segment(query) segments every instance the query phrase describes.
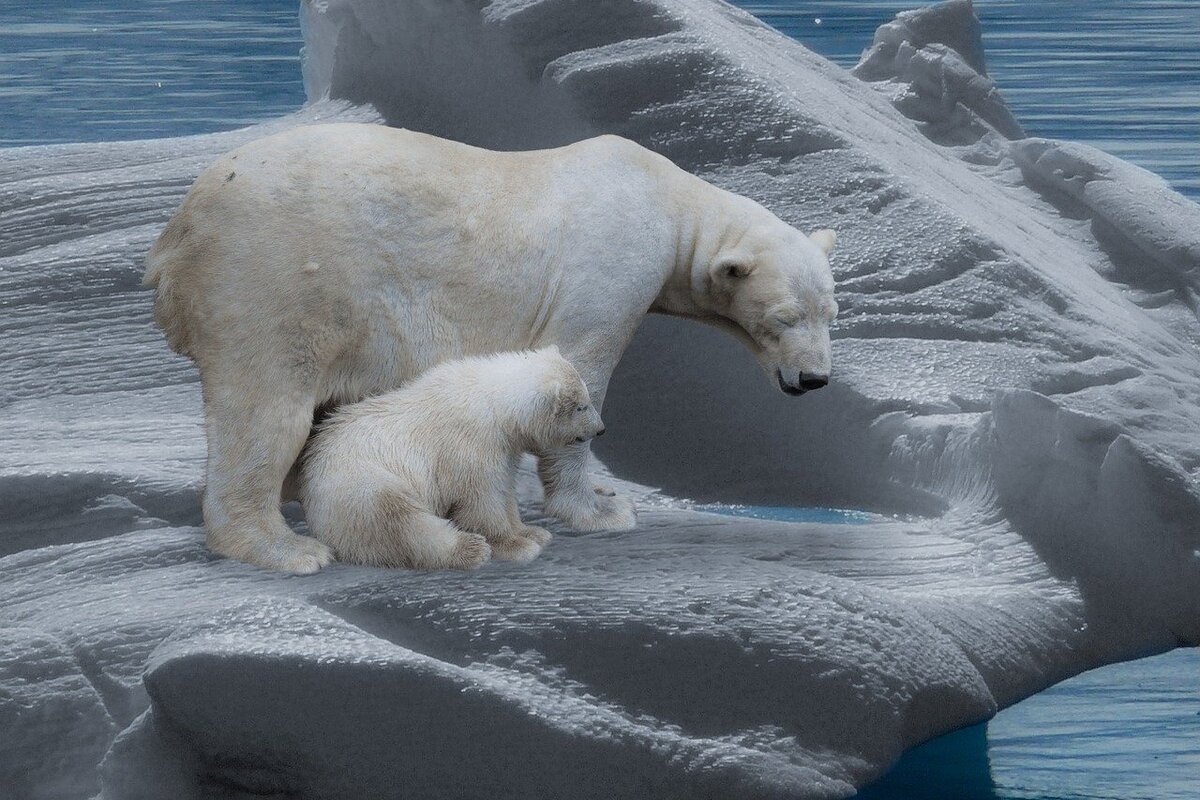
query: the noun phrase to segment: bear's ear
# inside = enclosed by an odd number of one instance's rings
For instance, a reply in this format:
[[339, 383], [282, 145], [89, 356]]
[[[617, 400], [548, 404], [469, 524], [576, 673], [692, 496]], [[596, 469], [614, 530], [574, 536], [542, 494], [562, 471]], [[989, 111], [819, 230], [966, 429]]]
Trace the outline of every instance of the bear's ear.
[[744, 259], [732, 256], [724, 256], [716, 260], [710, 269], [710, 277], [714, 283], [725, 283], [737, 281], [745, 278], [753, 272], [753, 265]]
[[811, 234], [809, 238], [827, 254], [832, 250], [837, 240], [837, 236], [835, 231], [831, 229], [821, 229]]

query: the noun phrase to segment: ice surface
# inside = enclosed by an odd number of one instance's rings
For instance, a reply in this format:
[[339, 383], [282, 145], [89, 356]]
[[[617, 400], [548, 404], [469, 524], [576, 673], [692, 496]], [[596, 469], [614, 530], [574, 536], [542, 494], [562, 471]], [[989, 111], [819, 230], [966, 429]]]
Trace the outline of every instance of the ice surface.
[[[218, 153], [272, 128], [318, 118], [373, 118], [373, 112], [322, 101], [270, 126], [188, 139], [0, 150], [0, 439], [0, 793], [25, 798], [178, 796], [382, 796], [585, 796], [615, 786], [623, 796], [840, 797], [878, 775], [907, 746], [987, 716], [1057, 680], [1102, 663], [1200, 641], [1200, 338], [1195, 299], [1200, 233], [1195, 208], [1148, 174], [1087, 147], [1015, 136], [983, 75], [976, 20], [959, 3], [900, 19], [877, 37], [878, 71], [857, 79], [728, 6], [707, 0], [500, 0], [441, 4], [330, 0], [303, 5], [310, 98], [372, 102], [389, 122], [491, 146], [527, 148], [607, 130], [632, 137], [714, 182], [758, 199], [801, 229], [838, 228], [833, 267], [840, 285], [833, 385], [798, 400], [781, 395], [733, 340], [676, 319], [647, 319], [610, 389], [602, 456], [618, 475], [666, 490], [664, 495], [621, 482], [646, 508], [636, 532], [560, 537], [530, 565], [493, 564], [472, 575], [394, 572], [337, 566], [309, 579], [274, 575], [209, 556], [196, 526], [203, 447], [194, 371], [165, 348], [138, 283], [144, 252], [195, 174]], [[669, 498], [857, 507], [910, 517], [851, 526], [777, 522], [699, 513]], [[540, 515], [537, 481], [526, 473], [520, 494], [526, 518]]]
[[[1062, 645], [1085, 640], [1078, 602], [1024, 554], [1028, 574], [1017, 592], [967, 544], [910, 524], [824, 526], [727, 519], [646, 502], [642, 530], [620, 535], [563, 536], [532, 566], [493, 565], [476, 574], [408, 573], [337, 566], [305, 581], [210, 558], [196, 529], [161, 528], [90, 542], [24, 551], [3, 559], [0, 601], [8, 619], [68, 645], [21, 655], [24, 674], [38, 677], [35, 689], [62, 703], [58, 686], [40, 682], [56, 669], [76, 675], [80, 693], [95, 685], [103, 703], [85, 693], [72, 721], [97, 731], [92, 741], [58, 741], [47, 724], [38, 745], [60, 753], [83, 787], [112, 732], [127, 729], [103, 765], [108, 796], [139, 797], [204, 780], [245, 791], [295, 792], [304, 797], [399, 796], [397, 780], [417, 781], [423, 796], [582, 796], [621, 788], [621, 796], [841, 796], [871, 776], [905, 744], [989, 715], [996, 707], [995, 689], [1024, 695], [1071, 668]], [[979, 573], [970, 587], [956, 585], [968, 565]], [[985, 650], [971, 644], [977, 627], [989, 631]]]

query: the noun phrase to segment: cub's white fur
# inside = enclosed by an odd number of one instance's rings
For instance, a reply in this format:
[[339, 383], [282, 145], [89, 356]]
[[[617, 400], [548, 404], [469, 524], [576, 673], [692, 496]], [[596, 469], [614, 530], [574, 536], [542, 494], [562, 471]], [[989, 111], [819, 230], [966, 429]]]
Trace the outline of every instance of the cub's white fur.
[[535, 557], [551, 537], [544, 529], [522, 524], [516, 503], [515, 480], [521, 454], [585, 442], [603, 431], [603, 424], [576, 369], [554, 348], [445, 361], [398, 390], [342, 407], [318, 427], [302, 463], [300, 491], [312, 536], [330, 546], [340, 560], [363, 564], [427, 569], [476, 567], [488, 559], [525, 560]]
[[[203, 506], [210, 548], [220, 553], [269, 568], [315, 572], [332, 557], [327, 545], [292, 533], [279, 512], [281, 494], [287, 499], [290, 472], [310, 433], [315, 409], [349, 403], [393, 389], [440, 362], [464, 356], [558, 344], [580, 373], [600, 408], [611, 373], [647, 311], [683, 316], [718, 326], [744, 341], [779, 388], [795, 394], [824, 385], [830, 371], [829, 322], [837, 312], [826, 254], [835, 239], [830, 231], [805, 236], [753, 201], [714, 187], [628, 140], [606, 135], [551, 150], [495, 153], [423, 134], [371, 125], [336, 124], [295, 128], [249, 144], [225, 156], [200, 176], [150, 252], [145, 281], [156, 288], [155, 317], [172, 347], [196, 361], [202, 382], [209, 457]], [[596, 489], [587, 473], [588, 444], [574, 443], [538, 454], [547, 512], [579, 530], [622, 529], [636, 523], [631, 501]]]

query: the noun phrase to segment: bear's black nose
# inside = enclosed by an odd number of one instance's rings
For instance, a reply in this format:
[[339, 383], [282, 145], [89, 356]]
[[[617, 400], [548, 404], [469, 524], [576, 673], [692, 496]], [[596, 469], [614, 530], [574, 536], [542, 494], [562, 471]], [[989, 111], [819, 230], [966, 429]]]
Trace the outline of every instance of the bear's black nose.
[[798, 386], [794, 386], [786, 382], [781, 371], [777, 369], [776, 374], [778, 384], [780, 389], [787, 394], [794, 396], [802, 395], [805, 390]]
[[825, 387], [829, 381], [829, 374], [802, 373], [799, 376], [799, 385], [804, 391], [809, 391]]
[[605, 435], [606, 429], [604, 428], [599, 429], [595, 434], [597, 437]]

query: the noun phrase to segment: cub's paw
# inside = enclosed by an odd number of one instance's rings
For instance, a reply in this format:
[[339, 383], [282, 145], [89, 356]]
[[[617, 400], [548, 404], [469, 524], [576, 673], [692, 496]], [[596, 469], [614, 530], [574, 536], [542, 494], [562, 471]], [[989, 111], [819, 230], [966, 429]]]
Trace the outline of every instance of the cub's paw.
[[470, 570], [475, 569], [492, 558], [494, 553], [491, 546], [483, 536], [471, 533], [462, 533], [459, 538], [451, 557], [449, 567], [456, 569]]
[[496, 560], [527, 562], [537, 557], [542, 550], [542, 546], [531, 538], [520, 534], [508, 534], [501, 537], [495, 537], [491, 541], [493, 555]]
[[312, 537], [295, 535], [293, 539], [286, 542], [277, 569], [298, 574], [313, 574], [336, 559], [333, 550], [326, 544]]
[[517, 532], [518, 535], [533, 541], [540, 547], [543, 547], [549, 543], [553, 537], [551, 533], [543, 528], [535, 526], [525, 526]]
[[333, 550], [326, 544], [312, 537], [298, 535], [285, 528], [281, 520], [279, 526], [282, 530], [278, 531], [256, 527], [235, 528], [229, 527], [207, 534], [207, 544], [212, 551], [226, 557], [268, 569], [296, 574], [313, 574], [333, 561], [335, 557]]

